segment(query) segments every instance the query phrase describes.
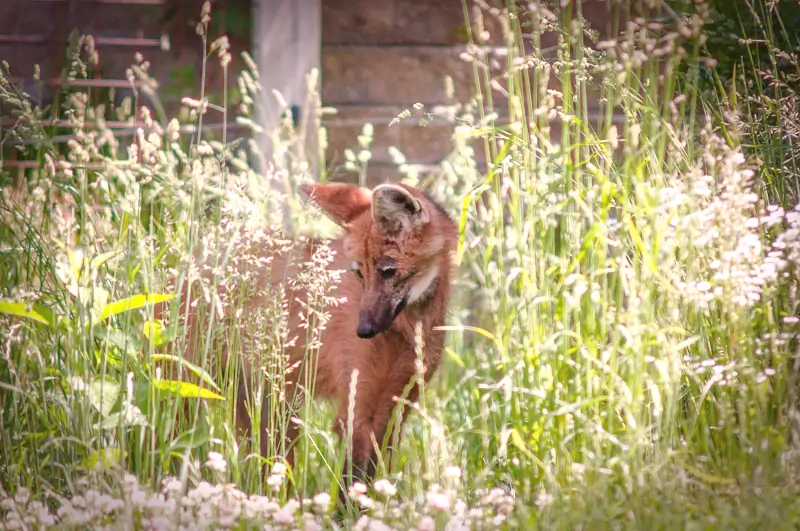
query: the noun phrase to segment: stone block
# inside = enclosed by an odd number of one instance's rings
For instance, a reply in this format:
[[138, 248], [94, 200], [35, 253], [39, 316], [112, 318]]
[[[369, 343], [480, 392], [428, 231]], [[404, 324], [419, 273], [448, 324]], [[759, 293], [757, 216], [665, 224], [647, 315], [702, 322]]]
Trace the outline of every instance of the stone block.
[[3, 0], [0, 4], [0, 33], [7, 34], [38, 35], [44, 35], [48, 37], [61, 33], [68, 34], [70, 30], [65, 30], [64, 23], [67, 19], [69, 11], [67, 3], [57, 4], [42, 2], [33, 2], [26, 0]]
[[461, 0], [441, 0], [434, 2], [427, 0], [390, 0], [386, 1], [364, 0], [322, 0], [323, 43], [328, 44], [457, 44], [466, 42], [465, 22]]
[[364, 105], [398, 105], [409, 106], [417, 102], [428, 104], [448, 102], [445, 87], [445, 77], [449, 75], [453, 81], [455, 99], [462, 101], [469, 97], [473, 76], [473, 66], [459, 59], [460, 49], [453, 47], [407, 46], [378, 47], [374, 46], [324, 46], [322, 61], [323, 80], [322, 98], [325, 105], [357, 104]]

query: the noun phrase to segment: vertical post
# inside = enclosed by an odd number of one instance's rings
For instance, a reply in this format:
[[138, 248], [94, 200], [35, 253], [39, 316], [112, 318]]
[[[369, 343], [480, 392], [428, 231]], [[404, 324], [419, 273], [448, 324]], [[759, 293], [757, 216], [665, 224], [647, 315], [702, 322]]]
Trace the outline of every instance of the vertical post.
[[259, 125], [265, 129], [260, 145], [266, 161], [272, 161], [275, 146], [270, 135], [280, 127], [283, 111], [273, 91], [280, 92], [296, 121], [296, 126], [312, 171], [316, 168], [318, 116], [317, 98], [310, 98], [308, 80], [312, 71], [316, 71], [316, 81], [311, 89], [318, 95], [320, 88], [319, 76], [321, 61], [321, 0], [253, 0], [254, 18], [253, 22], [254, 60], [258, 68], [263, 90], [260, 105]]

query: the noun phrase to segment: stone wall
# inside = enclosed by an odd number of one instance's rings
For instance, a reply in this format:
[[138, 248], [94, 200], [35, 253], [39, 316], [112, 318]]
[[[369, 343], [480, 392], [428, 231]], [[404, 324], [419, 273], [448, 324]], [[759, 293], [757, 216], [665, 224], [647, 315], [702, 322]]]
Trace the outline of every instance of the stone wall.
[[[351, 180], [355, 177], [343, 170], [343, 153], [345, 148], [358, 149], [357, 137], [366, 122], [374, 125], [373, 159], [369, 162], [369, 178], [373, 183], [395, 178], [399, 175], [389, 153], [390, 145], [398, 148], [409, 162], [435, 167], [450, 150], [453, 124], [437, 116], [427, 127], [419, 127], [417, 120], [406, 120], [389, 128], [389, 123], [402, 111], [420, 102], [428, 109], [469, 99], [474, 78], [473, 67], [458, 57], [464, 52], [467, 40], [466, 21], [461, 0], [322, 0], [322, 99], [325, 106], [337, 108], [338, 113], [323, 120], [328, 132], [327, 164], [334, 179]], [[605, 0], [583, 0], [583, 15], [604, 34], [609, 17]], [[503, 44], [499, 24], [488, 16], [483, 19], [492, 44]], [[453, 94], [446, 93], [445, 76], [452, 78]], [[548, 47], [556, 44], [552, 38], [542, 43]], [[495, 107], [502, 110], [502, 100]]]
[[[409, 162], [435, 167], [450, 150], [453, 124], [437, 116], [424, 128], [411, 118], [389, 128], [389, 124], [398, 114], [420, 102], [427, 110], [469, 99], [473, 82], [473, 67], [459, 57], [465, 50], [467, 32], [462, 0], [319, 0], [321, 12], [321, 89], [323, 104], [338, 111], [323, 120], [328, 132], [327, 166], [333, 179], [353, 179], [343, 168], [345, 148], [358, 148], [357, 138], [366, 122], [374, 125], [373, 159], [369, 163], [370, 181], [379, 182], [399, 176], [389, 154], [390, 145], [399, 149]], [[134, 52], [141, 51], [150, 63], [153, 75], [161, 83], [159, 94], [170, 101], [195, 90], [201, 62], [201, 46], [194, 29], [203, 0], [49, 0], [0, 0], [0, 58], [10, 62], [14, 74], [25, 80], [30, 90], [33, 64], [40, 64], [43, 80], [55, 79], [64, 65], [66, 37], [72, 26], [99, 39], [100, 63], [91, 76], [124, 82], [126, 68], [133, 62]], [[249, 15], [252, 0], [214, 0], [212, 34], [230, 33], [233, 51], [251, 48], [251, 34], [240, 29], [238, 36], [226, 23], [236, 22], [236, 13]], [[583, 0], [583, 13], [602, 32], [607, 24], [606, 0]], [[221, 71], [216, 61], [209, 61], [207, 92], [214, 101], [222, 89]], [[502, 44], [501, 30], [491, 17], [484, 18], [491, 44]], [[123, 86], [115, 91], [117, 100], [131, 92]], [[235, 52], [231, 72], [239, 72], [241, 65]], [[169, 49], [164, 49], [161, 35], [169, 35]], [[445, 77], [452, 79], [452, 93], [448, 93]], [[244, 20], [243, 25], [252, 26], [252, 20]], [[502, 109], [502, 98], [495, 106]], [[256, 35], [256, 42], [266, 42]]]
[[[357, 148], [356, 139], [365, 123], [370, 122], [374, 127], [373, 158], [369, 164], [370, 181], [380, 182], [397, 175], [389, 154], [389, 145], [398, 148], [411, 163], [436, 164], [445, 156], [449, 147], [452, 125], [441, 121], [434, 121], [427, 127], [418, 127], [415, 121], [404, 121], [390, 128], [388, 124], [405, 109], [411, 109], [415, 103], [422, 103], [427, 108], [468, 98], [472, 72], [468, 65], [459, 59], [465, 40], [464, 21], [461, 0], [443, 0], [436, 2], [424, 0], [322, 0], [322, 99], [324, 106], [335, 107], [338, 113], [323, 120], [328, 132], [327, 164], [333, 169], [333, 177], [346, 179], [341, 167], [344, 148]], [[452, 76], [455, 95], [446, 94], [445, 79], [447, 75]]]
[[[114, 87], [116, 101], [132, 94], [126, 83], [126, 70], [134, 63], [137, 52], [150, 64], [150, 75], [159, 82], [158, 95], [163, 102], [174, 107], [183, 95], [198, 94], [203, 52], [200, 37], [194, 32], [204, 0], [0, 0], [0, 58], [10, 64], [12, 77], [33, 94], [40, 94], [33, 82], [33, 66], [39, 64], [43, 86], [43, 101], [48, 103], [57, 89], [58, 79], [67, 63], [66, 53], [69, 33], [74, 29], [95, 39], [100, 63], [90, 68], [89, 77], [96, 80], [93, 96], [99, 99], [106, 95], [106, 89]], [[210, 35], [229, 34], [233, 51], [246, 50], [250, 45], [249, 18], [250, 0], [216, 0]], [[222, 69], [212, 55], [207, 68], [207, 92], [219, 102], [222, 92]], [[230, 70], [237, 73], [243, 65], [235, 53]], [[235, 87], [235, 76], [228, 85]], [[243, 18], [247, 23], [236, 22]]]

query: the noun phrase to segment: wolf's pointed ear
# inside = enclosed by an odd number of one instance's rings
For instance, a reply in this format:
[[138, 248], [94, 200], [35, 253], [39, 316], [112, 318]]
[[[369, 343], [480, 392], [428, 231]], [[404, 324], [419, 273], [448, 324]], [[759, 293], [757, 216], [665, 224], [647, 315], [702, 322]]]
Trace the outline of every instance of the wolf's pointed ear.
[[372, 196], [372, 216], [376, 223], [388, 234], [393, 234], [413, 229], [428, 223], [429, 216], [422, 203], [403, 187], [391, 184], [382, 184], [373, 189]]
[[345, 228], [355, 219], [370, 208], [371, 200], [370, 190], [355, 185], [340, 183], [308, 183], [300, 186], [300, 190], [304, 192], [315, 203], [335, 222]]

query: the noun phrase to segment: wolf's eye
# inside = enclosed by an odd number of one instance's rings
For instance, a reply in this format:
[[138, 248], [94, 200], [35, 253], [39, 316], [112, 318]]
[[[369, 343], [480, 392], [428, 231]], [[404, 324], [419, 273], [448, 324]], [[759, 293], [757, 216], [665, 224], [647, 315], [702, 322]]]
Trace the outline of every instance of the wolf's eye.
[[385, 267], [379, 270], [382, 278], [384, 279], [388, 279], [392, 277], [396, 274], [396, 268], [392, 267]]

